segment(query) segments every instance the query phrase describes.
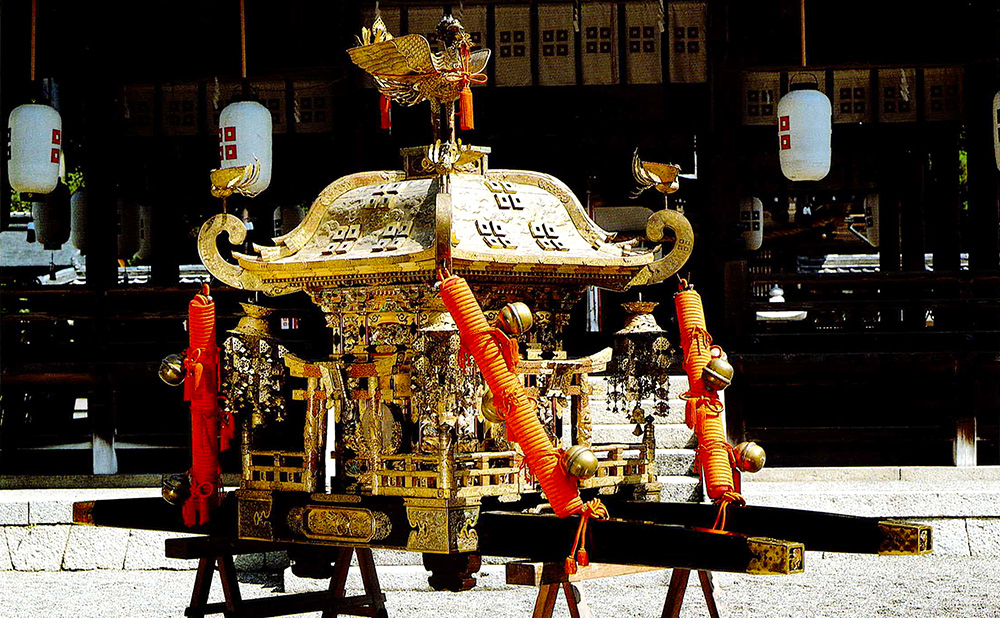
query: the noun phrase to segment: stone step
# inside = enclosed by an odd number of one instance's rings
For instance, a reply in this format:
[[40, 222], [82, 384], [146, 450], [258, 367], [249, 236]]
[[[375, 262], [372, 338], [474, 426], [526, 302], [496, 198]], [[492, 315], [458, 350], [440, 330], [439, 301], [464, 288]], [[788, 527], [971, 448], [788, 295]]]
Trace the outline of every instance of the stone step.
[[660, 502], [700, 502], [704, 499], [700, 480], [696, 477], [680, 476], [661, 476], [656, 479], [662, 486], [660, 497]]
[[[655, 426], [656, 449], [692, 448], [695, 444], [693, 431], [683, 424], [667, 424]], [[641, 436], [637, 436], [633, 433], [636, 426], [631, 424], [616, 424], [594, 426], [593, 443], [636, 443], [641, 442]]]
[[688, 449], [673, 448], [671, 449], [657, 449], [655, 454], [656, 468], [659, 475], [670, 476], [694, 476], [695, 473], [693, 469], [695, 456], [695, 449]]

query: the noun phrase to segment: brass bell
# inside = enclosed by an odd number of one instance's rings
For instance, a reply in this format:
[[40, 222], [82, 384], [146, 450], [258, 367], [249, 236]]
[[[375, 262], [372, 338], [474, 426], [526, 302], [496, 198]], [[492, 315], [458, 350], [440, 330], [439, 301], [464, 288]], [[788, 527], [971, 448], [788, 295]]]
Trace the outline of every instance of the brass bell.
[[499, 414], [494, 404], [493, 396], [491, 391], [487, 389], [483, 396], [481, 408], [482, 415], [485, 420], [491, 423], [503, 423], [504, 419]]
[[161, 494], [165, 501], [174, 506], [180, 506], [187, 500], [190, 495], [190, 482], [187, 475], [175, 474], [162, 480], [162, 485]]
[[562, 454], [561, 463], [564, 469], [569, 475], [582, 479], [590, 478], [596, 474], [598, 467], [598, 459], [591, 450], [581, 445], [573, 445]]
[[740, 443], [734, 447], [734, 452], [737, 466], [740, 470], [751, 473], [759, 472], [764, 466], [766, 459], [766, 454], [763, 448], [751, 441]]
[[533, 323], [532, 312], [524, 302], [515, 302], [506, 304], [500, 311], [497, 320], [500, 328], [508, 335], [517, 336], [531, 329]]
[[734, 373], [733, 367], [726, 359], [719, 357], [713, 357], [704, 368], [701, 376], [703, 381], [707, 387], [717, 391], [722, 390], [731, 384]]
[[170, 354], [162, 360], [158, 372], [159, 376], [163, 382], [171, 386], [178, 386], [184, 382], [186, 370], [184, 366], [184, 357], [180, 354]]

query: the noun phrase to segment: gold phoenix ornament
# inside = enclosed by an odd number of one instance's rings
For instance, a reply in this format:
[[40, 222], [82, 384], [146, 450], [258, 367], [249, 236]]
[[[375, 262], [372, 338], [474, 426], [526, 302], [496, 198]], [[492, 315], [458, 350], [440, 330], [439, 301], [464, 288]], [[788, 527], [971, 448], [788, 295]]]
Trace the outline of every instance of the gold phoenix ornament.
[[348, 53], [355, 64], [372, 75], [380, 92], [393, 101], [408, 107], [426, 100], [443, 103], [458, 100], [464, 88], [471, 82], [478, 83], [486, 80], [482, 72], [490, 57], [489, 49], [471, 50], [471, 40], [459, 21], [447, 14], [437, 26], [437, 34], [444, 47], [441, 53], [432, 53], [429, 41], [418, 33], [395, 38], [389, 33], [380, 17], [376, 17], [371, 29], [362, 28], [362, 36], [358, 38], [359, 46], [349, 49]]
[[640, 159], [638, 149], [636, 149], [633, 156], [632, 167], [633, 176], [638, 185], [637, 189], [632, 193], [632, 197], [636, 197], [648, 188], [654, 187], [663, 194], [670, 194], [676, 192], [679, 188], [679, 183], [677, 179], [680, 169], [678, 165], [644, 161]]

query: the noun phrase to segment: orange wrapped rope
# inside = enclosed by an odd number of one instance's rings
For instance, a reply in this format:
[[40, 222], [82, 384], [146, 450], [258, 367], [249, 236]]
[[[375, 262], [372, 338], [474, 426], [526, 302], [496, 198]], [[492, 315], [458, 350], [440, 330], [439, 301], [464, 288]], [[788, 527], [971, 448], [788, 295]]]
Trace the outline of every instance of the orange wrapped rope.
[[550, 442], [541, 425], [532, 402], [527, 396], [516, 374], [517, 351], [516, 342], [510, 341], [502, 331], [489, 325], [474, 295], [464, 279], [444, 272], [440, 292], [444, 303], [456, 323], [462, 341], [463, 351], [474, 359], [492, 393], [497, 411], [505, 420], [509, 436], [520, 444], [530, 471], [538, 480], [556, 515], [561, 518], [580, 513], [581, 518], [570, 555], [566, 560], [565, 569], [567, 573], [575, 573], [579, 564], [586, 566], [589, 560], [585, 547], [586, 530], [589, 517], [608, 518], [607, 510], [598, 498], [584, 504], [579, 495], [576, 482], [560, 464], [560, 453]]
[[539, 481], [557, 516], [564, 517], [581, 512], [584, 506], [577, 489], [576, 482], [559, 464], [559, 452], [550, 442], [540, 423], [532, 403], [525, 394], [512, 365], [517, 359], [505, 359], [504, 348], [509, 348], [508, 339], [500, 330], [489, 325], [474, 295], [465, 280], [456, 276], [449, 276], [441, 283], [441, 295], [459, 330], [464, 349], [475, 361], [493, 395], [497, 410], [505, 419], [510, 435], [520, 444], [531, 472]]
[[191, 495], [183, 506], [183, 518], [187, 526], [208, 523], [212, 509], [219, 505], [221, 484], [218, 457], [219, 451], [227, 449], [232, 432], [232, 423], [227, 421], [220, 438], [220, 419], [222, 414], [218, 406], [219, 372], [219, 352], [216, 342], [215, 313], [214, 303], [209, 294], [209, 286], [205, 285], [189, 304], [188, 330], [189, 334], [189, 346], [184, 360], [188, 373], [188, 378], [185, 382], [185, 400], [191, 403], [192, 439]]
[[723, 506], [730, 502], [742, 503], [743, 499], [737, 491], [734, 480], [730, 447], [725, 438], [725, 430], [721, 415], [724, 408], [716, 392], [707, 388], [702, 378], [702, 372], [712, 357], [711, 337], [707, 330], [701, 296], [682, 280], [681, 289], [675, 296], [675, 304], [677, 312], [684, 358], [683, 365], [689, 380], [689, 390], [684, 396], [686, 400], [686, 421], [689, 427], [694, 428], [698, 442], [696, 466], [700, 468], [704, 476], [708, 497], [722, 505], [717, 525], [723, 528], [725, 520]]

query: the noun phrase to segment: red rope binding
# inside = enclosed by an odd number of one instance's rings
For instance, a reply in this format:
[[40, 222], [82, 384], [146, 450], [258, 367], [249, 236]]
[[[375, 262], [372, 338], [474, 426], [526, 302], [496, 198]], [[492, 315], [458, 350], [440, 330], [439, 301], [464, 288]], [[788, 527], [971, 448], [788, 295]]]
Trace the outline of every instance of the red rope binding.
[[231, 420], [227, 420], [227, 429], [220, 435], [219, 427], [221, 412], [218, 406], [219, 376], [219, 352], [216, 342], [215, 307], [207, 285], [203, 285], [202, 289], [189, 304], [188, 324], [189, 344], [184, 363], [188, 371], [188, 378], [185, 382], [185, 400], [190, 402], [192, 437], [191, 495], [183, 506], [183, 518], [187, 526], [206, 524], [210, 518], [210, 511], [218, 505], [221, 498], [220, 468], [218, 458], [219, 451], [228, 448], [233, 432]]
[[442, 281], [440, 292], [445, 305], [455, 321], [465, 350], [475, 361], [493, 395], [495, 407], [505, 419], [509, 435], [520, 444], [530, 471], [539, 482], [556, 515], [561, 518], [580, 513], [581, 522], [567, 568], [575, 553], [587, 562], [587, 551], [577, 552], [577, 544], [582, 545], [586, 529], [586, 521], [591, 517], [607, 518], [607, 511], [598, 499], [584, 505], [579, 495], [576, 479], [568, 474], [560, 464], [559, 452], [550, 441], [540, 422], [533, 403], [527, 396], [515, 372], [517, 354], [515, 345], [505, 344], [507, 337], [488, 323], [479, 304], [465, 280], [448, 274], [446, 269], [440, 269], [437, 274]]

